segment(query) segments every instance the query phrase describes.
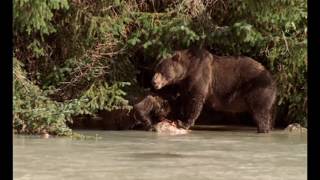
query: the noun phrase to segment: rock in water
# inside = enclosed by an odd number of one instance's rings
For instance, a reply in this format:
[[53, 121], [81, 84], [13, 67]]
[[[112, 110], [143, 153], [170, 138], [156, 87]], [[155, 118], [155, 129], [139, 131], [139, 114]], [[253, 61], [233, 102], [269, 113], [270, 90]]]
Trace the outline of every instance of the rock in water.
[[160, 134], [166, 134], [175, 135], [186, 134], [190, 131], [185, 129], [179, 128], [177, 128], [177, 126], [175, 122], [170, 121], [166, 119], [158, 123], [154, 126], [155, 131]]
[[294, 132], [306, 133], [307, 131], [307, 129], [303, 127], [299, 124], [298, 123], [294, 123], [289, 125], [285, 128], [286, 131], [296, 133]]

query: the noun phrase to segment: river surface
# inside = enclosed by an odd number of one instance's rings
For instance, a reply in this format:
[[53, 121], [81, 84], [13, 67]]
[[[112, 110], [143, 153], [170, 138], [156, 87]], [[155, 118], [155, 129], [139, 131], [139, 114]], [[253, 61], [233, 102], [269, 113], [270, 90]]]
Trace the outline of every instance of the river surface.
[[76, 131], [83, 134], [102, 137], [98, 139], [80, 140], [63, 137], [44, 139], [37, 136], [13, 136], [13, 173], [15, 180], [117, 180], [181, 180], [208, 179], [221, 180], [307, 180], [307, 138], [305, 134], [290, 134], [280, 130], [267, 134], [257, 134], [255, 130], [237, 131], [200, 131], [194, 130], [190, 134], [173, 136], [165, 135], [159, 135], [153, 132], [135, 131]]

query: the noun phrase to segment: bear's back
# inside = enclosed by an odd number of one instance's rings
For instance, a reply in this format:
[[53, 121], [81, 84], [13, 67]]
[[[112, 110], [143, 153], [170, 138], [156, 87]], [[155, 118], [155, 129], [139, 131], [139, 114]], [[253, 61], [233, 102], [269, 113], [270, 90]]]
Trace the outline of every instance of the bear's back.
[[215, 70], [216, 70], [216, 75], [231, 76], [238, 79], [238, 78], [246, 80], [253, 78], [262, 73], [269, 73], [263, 65], [257, 61], [249, 57], [243, 56], [213, 56], [213, 61], [214, 61], [213, 65]]

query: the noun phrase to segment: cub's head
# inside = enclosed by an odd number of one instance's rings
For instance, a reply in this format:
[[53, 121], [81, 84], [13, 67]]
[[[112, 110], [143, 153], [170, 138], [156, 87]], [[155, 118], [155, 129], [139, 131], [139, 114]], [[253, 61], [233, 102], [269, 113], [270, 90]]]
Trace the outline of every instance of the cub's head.
[[152, 83], [155, 89], [160, 89], [168, 85], [173, 84], [183, 79], [185, 74], [186, 70], [181, 52], [176, 52], [174, 55], [168, 58], [161, 60], [159, 64], [157, 65], [155, 69], [155, 73], [152, 80]]
[[162, 120], [160, 119], [167, 117], [170, 112], [171, 112], [171, 108], [169, 103], [168, 100], [162, 99], [161, 97], [157, 96], [155, 96], [155, 99], [157, 103], [155, 104], [154, 113], [154, 114], [158, 120]]

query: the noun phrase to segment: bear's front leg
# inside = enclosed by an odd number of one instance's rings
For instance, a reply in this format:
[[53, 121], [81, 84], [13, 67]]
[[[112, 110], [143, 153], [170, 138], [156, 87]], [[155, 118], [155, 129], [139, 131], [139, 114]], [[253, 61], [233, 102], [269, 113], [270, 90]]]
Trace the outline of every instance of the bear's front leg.
[[183, 122], [186, 122], [185, 128], [188, 129], [195, 124], [196, 119], [198, 118], [202, 110], [205, 99], [205, 98], [203, 95], [199, 94], [191, 96], [191, 97], [188, 102], [185, 106], [185, 118], [183, 119], [187, 120]]

